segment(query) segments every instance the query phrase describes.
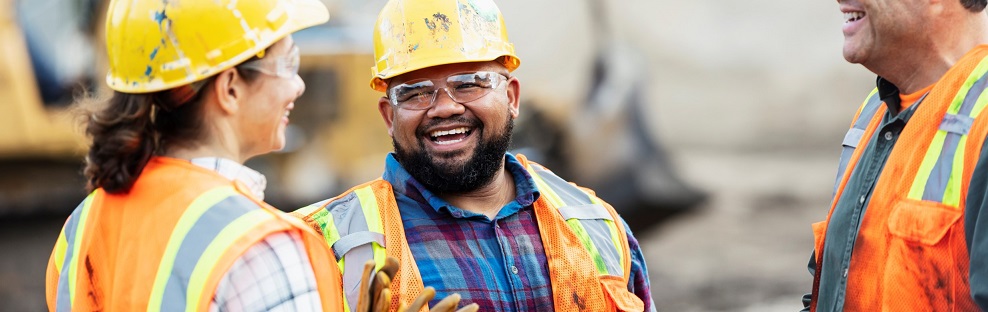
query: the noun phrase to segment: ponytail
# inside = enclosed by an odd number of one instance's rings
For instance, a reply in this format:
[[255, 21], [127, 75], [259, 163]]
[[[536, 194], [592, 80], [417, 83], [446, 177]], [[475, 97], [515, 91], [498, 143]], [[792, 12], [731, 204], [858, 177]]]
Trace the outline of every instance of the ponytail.
[[114, 92], [105, 107], [90, 114], [86, 128], [87, 135], [91, 137], [92, 143], [86, 159], [87, 164], [84, 172], [87, 179], [87, 192], [101, 188], [110, 193], [127, 193], [130, 188], [157, 148], [156, 137], [152, 120], [153, 108], [153, 96], [148, 94], [131, 94]]
[[87, 158], [84, 173], [87, 179], [87, 189], [90, 192], [100, 187], [110, 193], [127, 193], [130, 189], [152, 156], [167, 152], [170, 147], [179, 146], [194, 148], [205, 135], [203, 128], [202, 95], [207, 92], [202, 92], [214, 79], [207, 79], [193, 84], [149, 94], [135, 94], [115, 92], [103, 108], [90, 113], [85, 130], [92, 142]]

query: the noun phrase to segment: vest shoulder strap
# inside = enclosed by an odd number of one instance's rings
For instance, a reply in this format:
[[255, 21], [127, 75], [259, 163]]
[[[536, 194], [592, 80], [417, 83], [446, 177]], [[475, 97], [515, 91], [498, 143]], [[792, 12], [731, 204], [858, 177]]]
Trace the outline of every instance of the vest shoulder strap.
[[842, 149], [833, 189], [833, 195], [835, 195], [841, 180], [844, 175], [851, 157], [861, 141], [868, 125], [878, 110], [882, 103], [876, 87], [869, 95], [859, 108], [855, 119], [850, 128], [845, 135], [842, 144]]
[[532, 176], [535, 181], [540, 193], [559, 213], [565, 221], [567, 225], [577, 236], [581, 241], [586, 251], [590, 253], [599, 274], [605, 274], [624, 277], [630, 257], [630, 252], [621, 241], [627, 239], [622, 227], [621, 220], [615, 220], [616, 214], [589, 190], [579, 187], [564, 180], [539, 164], [532, 162], [527, 162], [526, 168]]
[[386, 255], [386, 247], [381, 211], [376, 197], [393, 194], [375, 194], [374, 190], [378, 183], [388, 183], [380, 178], [370, 182], [359, 185], [334, 198], [314, 204], [298, 210], [292, 214], [301, 215], [303, 220], [320, 233], [331, 248], [343, 277], [344, 302], [349, 311], [355, 310], [359, 293], [359, 286], [364, 263], [373, 258], [377, 270], [383, 265]]

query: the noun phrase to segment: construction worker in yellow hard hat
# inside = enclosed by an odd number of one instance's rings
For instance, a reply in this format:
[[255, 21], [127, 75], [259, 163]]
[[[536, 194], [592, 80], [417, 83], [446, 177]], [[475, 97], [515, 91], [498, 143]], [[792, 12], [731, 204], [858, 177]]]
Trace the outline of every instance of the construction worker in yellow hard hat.
[[312, 229], [263, 202], [265, 176], [242, 165], [249, 158], [280, 149], [285, 145], [285, 131], [294, 102], [306, 88], [298, 75], [299, 55], [290, 33], [328, 21], [327, 8], [317, 0], [183, 1], [120, 0], [109, 3], [106, 24], [106, 41], [110, 67], [106, 80], [114, 95], [88, 114], [86, 132], [92, 140], [85, 171], [91, 193], [71, 214], [60, 233], [49, 262], [47, 274], [47, 300], [50, 311], [227, 310], [245, 311], [288, 310], [343, 311], [339, 272], [336, 266], [322, 264], [335, 259]]
[[398, 288], [390, 305], [406, 304], [430, 286], [439, 296], [460, 293], [462, 301], [477, 304], [485, 311], [653, 311], [646, 266], [638, 243], [614, 209], [588, 189], [577, 187], [521, 155], [507, 153], [514, 121], [519, 115], [520, 80], [510, 74], [521, 64], [508, 38], [502, 14], [491, 0], [390, 0], [381, 11], [374, 31], [375, 57], [370, 87], [384, 93], [377, 104], [396, 150], [386, 157], [383, 177], [358, 186], [335, 198], [295, 211], [322, 234], [339, 259], [348, 306], [355, 305], [361, 267], [367, 260], [381, 267], [386, 256], [397, 258], [399, 269], [391, 281]]

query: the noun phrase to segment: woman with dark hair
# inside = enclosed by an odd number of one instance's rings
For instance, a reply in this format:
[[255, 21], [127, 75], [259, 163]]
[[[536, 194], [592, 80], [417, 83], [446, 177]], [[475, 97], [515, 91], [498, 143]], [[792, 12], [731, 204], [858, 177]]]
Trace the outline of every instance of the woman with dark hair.
[[63, 228], [50, 258], [47, 276], [48, 309], [61, 311], [206, 310], [264, 311], [273, 309], [342, 311], [341, 283], [333, 255], [311, 228], [262, 202], [265, 183], [263, 175], [242, 165], [246, 159], [283, 148], [289, 113], [306, 86], [297, 74], [299, 55], [290, 33], [328, 20], [327, 8], [317, 0], [191, 1], [112, 0], [107, 16], [106, 38], [110, 67], [106, 82], [115, 91], [107, 103], [90, 114], [86, 131], [92, 140], [85, 171], [91, 194], [75, 209]]

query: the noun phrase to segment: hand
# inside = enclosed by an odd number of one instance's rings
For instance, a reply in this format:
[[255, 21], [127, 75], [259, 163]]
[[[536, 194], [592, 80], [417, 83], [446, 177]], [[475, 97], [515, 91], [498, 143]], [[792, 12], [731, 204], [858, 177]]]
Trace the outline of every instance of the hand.
[[[361, 279], [360, 290], [358, 297], [357, 311], [364, 312], [387, 312], [390, 307], [391, 296], [390, 282], [398, 271], [399, 265], [398, 260], [392, 257], [387, 257], [383, 266], [378, 272], [373, 273], [375, 263], [372, 259], [365, 263]], [[455, 310], [461, 298], [459, 294], [451, 294], [426, 311], [435, 312], [477, 312], [480, 306], [475, 303], [466, 306], [458, 310]], [[395, 312], [419, 312], [435, 295], [435, 289], [431, 287], [426, 287], [410, 306], [406, 308], [403, 304]]]

